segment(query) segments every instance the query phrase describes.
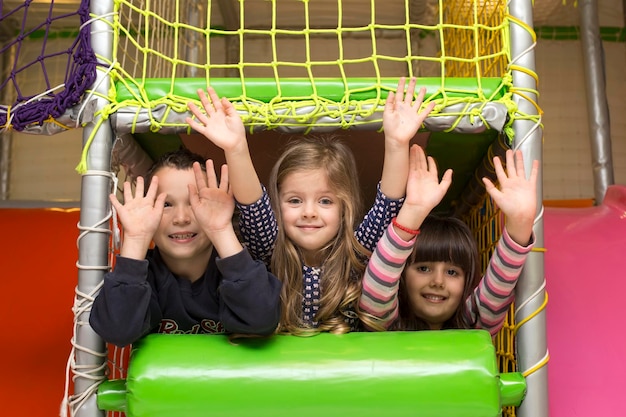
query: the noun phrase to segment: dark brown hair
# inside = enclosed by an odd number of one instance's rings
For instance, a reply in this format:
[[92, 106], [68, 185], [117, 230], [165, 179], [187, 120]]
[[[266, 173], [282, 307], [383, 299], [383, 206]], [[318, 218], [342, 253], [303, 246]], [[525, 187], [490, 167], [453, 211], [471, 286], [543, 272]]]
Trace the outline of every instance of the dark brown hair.
[[146, 174], [145, 177], [146, 191], [148, 188], [151, 180], [157, 171], [162, 168], [167, 167], [173, 168], [179, 170], [185, 170], [192, 169], [194, 162], [198, 162], [204, 172], [206, 168], [205, 164], [206, 160], [204, 157], [191, 151], [186, 148], [181, 148], [174, 151], [170, 151], [163, 154], [156, 160]]

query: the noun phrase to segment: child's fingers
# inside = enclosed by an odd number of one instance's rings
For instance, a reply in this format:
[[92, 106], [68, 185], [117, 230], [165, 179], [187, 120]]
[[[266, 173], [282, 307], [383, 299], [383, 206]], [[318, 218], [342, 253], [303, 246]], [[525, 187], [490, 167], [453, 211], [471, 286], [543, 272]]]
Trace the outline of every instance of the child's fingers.
[[428, 171], [435, 174], [436, 177], [438, 173], [436, 162], [433, 157], [429, 156], [427, 158], [427, 167]]
[[186, 117], [186, 121], [193, 129], [197, 130], [207, 124], [208, 120], [207, 115], [203, 112], [192, 102], [187, 103], [188, 108], [191, 112], [198, 120], [197, 121], [190, 117]]
[[206, 112], [207, 116], [209, 116], [215, 112], [214, 104], [201, 89], [198, 94], [201, 102]]
[[165, 202], [167, 195], [166, 193], [160, 193], [157, 197], [155, 201], [154, 206], [156, 208], [163, 208], [165, 204]]
[[187, 184], [189, 195], [189, 200], [192, 207], [192, 209], [200, 203], [199, 195], [199, 191], [196, 185], [189, 183], [191, 184]]
[[196, 186], [198, 190], [198, 191], [203, 189], [207, 187], [206, 183], [206, 179], [201, 167], [199, 163], [194, 161], [193, 166], [193, 170], [195, 178]]
[[214, 164], [212, 159], [208, 159], [206, 162], [206, 173], [208, 181], [208, 187], [211, 188], [217, 188], [217, 179], [214, 167]]
[[122, 206], [122, 205], [117, 198], [117, 196], [113, 193], [109, 195], [109, 199], [114, 208], [119, 212]]
[[524, 178], [525, 178], [525, 169], [524, 164], [523, 153], [519, 150], [517, 150], [514, 155], [515, 159], [515, 164], [516, 172], [517, 176]]
[[395, 101], [398, 103], [402, 102], [404, 98], [405, 85], [405, 81], [406, 81], [405, 77], [400, 77], [398, 83], [396, 92], [395, 97]]
[[218, 111], [222, 108], [222, 104], [220, 99], [213, 87], [209, 86], [207, 89], [211, 102], [215, 110]]
[[[134, 197], [132, 188], [130, 182], [126, 181], [124, 184], [123, 189], [124, 201], [125, 203], [131, 201]], [[136, 181], [135, 188], [135, 196], [143, 196], [144, 190], [144, 181], [143, 177], [138, 177]]]
[[191, 112], [193, 114], [197, 117], [198, 115], [202, 113], [199, 109], [193, 102], [190, 101], [186, 103], [188, 108]]
[[[429, 102], [421, 113], [422, 114], [424, 115], [424, 119], [426, 119], [426, 118], [434, 108], [436, 104], [436, 102], [432, 101], [430, 102]], [[420, 102], [421, 104], [421, 101]]]
[[419, 145], [415, 144], [410, 147], [409, 162], [409, 166], [410, 170], [420, 170], [427, 169], [428, 164], [427, 163], [425, 154], [423, 149]]
[[223, 97], [220, 101], [220, 102], [225, 114], [231, 116], [232, 114], [232, 116], [236, 115], [236, 111], [234, 107], [230, 101], [227, 98]]
[[444, 185], [446, 190], [448, 189], [452, 182], [452, 180], [453, 170], [449, 168], [445, 171], [443, 176], [442, 177], [440, 184]]
[[539, 169], [539, 161], [537, 160], [533, 160], [529, 181], [534, 186], [536, 186], [538, 177]]
[[508, 177], [511, 178], [517, 176], [517, 172], [515, 164], [515, 152], [512, 150], [508, 150], [507, 149], [505, 159], [506, 157], [506, 172]]
[[[505, 173], [500, 157], [497, 156], [493, 158], [494, 167], [496, 175], [496, 176], [500, 182], [504, 181], [505, 180], [507, 176]], [[508, 160], [508, 150], [507, 152], [507, 162]]]
[[229, 183], [229, 179], [228, 168], [227, 164], [223, 164], [221, 167], [220, 181], [219, 188], [221, 190], [223, 190], [230, 194], [231, 192]]
[[408, 87], [404, 96], [404, 102], [409, 105], [411, 105], [415, 91], [416, 82], [416, 78], [415, 77], [411, 77], [409, 81], [409, 83]]
[[395, 96], [394, 92], [390, 91], [388, 94], [385, 105], [385, 110], [390, 109], [388, 110], [393, 110], [394, 108], [394, 104]]
[[422, 104], [425, 96], [426, 94], [426, 88], [424, 87], [420, 87], [417, 97], [413, 104], [416, 106], [418, 111]]
[[485, 177], [483, 177], [482, 180], [485, 185], [486, 190], [489, 194], [493, 196], [493, 192], [496, 191], [497, 191], [497, 189], [494, 184], [489, 178]]
[[[158, 186], [158, 177], [154, 176], [151, 181], [148, 188], [147, 192], [145, 194], [147, 199], [148, 197], [152, 202], [156, 198]], [[142, 184], [141, 189], [136, 190], [136, 196], [139, 197], [143, 196], [144, 192], [144, 190], [143, 192], [145, 186], [146, 185]]]

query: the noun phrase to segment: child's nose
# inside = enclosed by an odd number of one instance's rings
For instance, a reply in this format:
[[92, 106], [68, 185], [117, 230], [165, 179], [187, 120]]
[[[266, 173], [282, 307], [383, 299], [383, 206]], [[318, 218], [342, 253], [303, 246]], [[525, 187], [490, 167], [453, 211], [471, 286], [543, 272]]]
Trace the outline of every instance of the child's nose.
[[187, 224], [189, 223], [191, 218], [190, 209], [185, 207], [178, 207], [175, 213], [173, 220], [174, 224]]
[[445, 283], [444, 274], [442, 271], [437, 271], [433, 274], [431, 282], [431, 286], [443, 288]]
[[309, 218], [313, 218], [317, 217], [317, 211], [316, 207], [314, 203], [305, 203], [303, 206], [303, 211], [302, 213], [303, 217]]

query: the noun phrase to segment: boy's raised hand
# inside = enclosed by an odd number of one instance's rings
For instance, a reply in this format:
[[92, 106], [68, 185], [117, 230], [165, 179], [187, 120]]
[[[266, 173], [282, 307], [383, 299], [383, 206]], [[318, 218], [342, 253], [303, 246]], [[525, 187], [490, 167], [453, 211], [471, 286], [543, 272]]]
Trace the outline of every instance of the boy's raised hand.
[[512, 239], [521, 245], [528, 245], [531, 236], [536, 212], [537, 198], [536, 191], [538, 176], [539, 162], [534, 159], [529, 178], [526, 177], [522, 152], [518, 151], [506, 150], [506, 171], [499, 157], [494, 157], [494, 166], [499, 185], [499, 189], [487, 178], [482, 178], [487, 191], [495, 203], [505, 215], [505, 226]]
[[199, 89], [197, 92], [200, 100], [206, 113], [204, 113], [192, 102], [188, 102], [188, 108], [196, 118], [187, 117], [186, 121], [192, 129], [202, 134], [223, 150], [228, 152], [236, 149], [238, 146], [243, 145], [247, 147], [245, 129], [242, 120], [232, 104], [225, 98], [220, 99], [214, 89], [210, 85], [207, 89], [208, 97], [203, 90]]
[[194, 163], [193, 168], [197, 186], [189, 185], [190, 203], [195, 216], [199, 224], [210, 238], [215, 233], [232, 231], [232, 217], [234, 212], [235, 204], [233, 196], [229, 186], [228, 171], [227, 165], [223, 165], [221, 169], [221, 176], [219, 186], [218, 184], [213, 162], [211, 159], [206, 161], [206, 175], [202, 170], [199, 163]]
[[124, 237], [120, 253], [124, 257], [139, 259], [144, 259], [149, 246], [162, 218], [166, 196], [163, 192], [157, 196], [158, 182], [158, 177], [154, 176], [147, 191], [144, 196], [144, 180], [141, 176], [137, 178], [134, 196], [130, 182], [125, 182], [123, 187], [124, 203], [120, 202], [115, 194], [111, 194], [109, 198], [116, 211], [124, 230]]
[[424, 87], [420, 88], [417, 98], [414, 98], [416, 83], [416, 77], [411, 78], [405, 92], [405, 77], [400, 77], [396, 92], [389, 92], [386, 101], [383, 114], [383, 129], [385, 133], [385, 138], [388, 143], [407, 144], [416, 134], [424, 121], [435, 105], [434, 101], [430, 102], [424, 109], [420, 111], [426, 91]]

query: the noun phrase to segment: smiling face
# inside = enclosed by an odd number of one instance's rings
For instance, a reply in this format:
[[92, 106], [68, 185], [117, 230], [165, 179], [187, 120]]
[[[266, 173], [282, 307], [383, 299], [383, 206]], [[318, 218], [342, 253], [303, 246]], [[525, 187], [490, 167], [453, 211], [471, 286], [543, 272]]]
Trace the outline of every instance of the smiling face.
[[[207, 265], [211, 250], [211, 243], [208, 237], [201, 229], [190, 206], [188, 184], [195, 184], [195, 177], [192, 169], [178, 169], [166, 166], [161, 168], [153, 174], [159, 178], [158, 193], [163, 193], [167, 195], [161, 221], [153, 239], [168, 267], [174, 271], [179, 270], [197, 269], [201, 271]], [[197, 271], [191, 274], [197, 275]], [[198, 268], [193, 267], [198, 264]]]
[[431, 330], [440, 330], [445, 322], [453, 316], [463, 301], [465, 282], [465, 273], [461, 268], [448, 262], [416, 262], [407, 267], [405, 271], [405, 286], [410, 306], [414, 315], [428, 324]]
[[320, 252], [338, 233], [341, 223], [341, 202], [330, 186], [325, 172], [321, 169], [311, 169], [292, 172], [284, 178], [279, 191], [279, 202], [285, 235], [301, 250], [306, 265], [317, 266], [323, 261], [324, 254]]

